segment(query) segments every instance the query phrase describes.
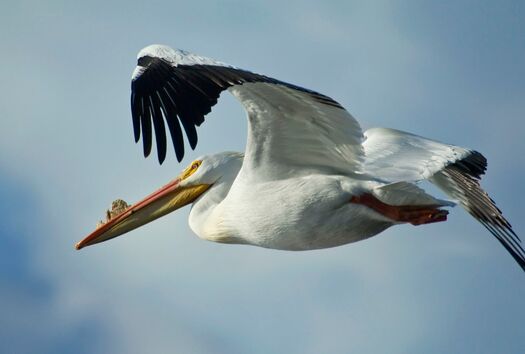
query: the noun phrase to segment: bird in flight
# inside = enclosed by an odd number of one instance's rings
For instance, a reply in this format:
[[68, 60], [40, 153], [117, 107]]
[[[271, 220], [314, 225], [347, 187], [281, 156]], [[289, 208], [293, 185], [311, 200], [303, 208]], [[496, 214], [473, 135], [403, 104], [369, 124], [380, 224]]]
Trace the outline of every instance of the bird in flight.
[[[200, 157], [194, 161], [174, 180], [137, 203], [107, 214], [109, 219], [76, 245], [78, 249], [117, 237], [186, 205], [192, 203], [189, 219], [190, 228], [201, 238], [221, 243], [244, 244], [283, 250], [309, 250], [339, 246], [371, 237], [394, 225], [407, 223], [420, 225], [445, 221], [449, 212], [445, 208], [459, 204], [486, 228], [505, 248], [525, 271], [525, 254], [521, 241], [494, 202], [480, 186], [480, 178], [485, 173], [487, 162], [483, 155], [476, 151], [439, 142], [395, 129], [375, 128], [363, 131], [356, 119], [335, 100], [317, 92], [181, 50], [162, 45], [150, 45], [139, 52], [137, 65], [132, 75], [131, 92], [131, 109], [135, 141], [142, 139], [145, 158], [150, 155], [154, 130], [159, 163], [166, 159], [168, 133], [172, 140], [176, 157], [180, 163], [185, 153], [183, 131], [190, 146], [194, 150], [198, 140], [196, 127], [201, 125], [223, 91], [228, 91], [240, 101], [247, 113], [248, 133], [245, 152], [224, 152]], [[426, 179], [444, 192], [451, 200], [439, 199], [429, 194], [416, 184]]]

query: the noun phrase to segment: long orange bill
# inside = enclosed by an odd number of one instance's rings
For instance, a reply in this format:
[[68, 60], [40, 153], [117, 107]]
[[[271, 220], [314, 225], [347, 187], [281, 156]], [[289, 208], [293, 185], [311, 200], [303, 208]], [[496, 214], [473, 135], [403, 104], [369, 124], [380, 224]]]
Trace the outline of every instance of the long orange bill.
[[181, 179], [177, 178], [158, 190], [137, 203], [126, 209], [121, 213], [113, 217], [75, 245], [77, 250], [87, 246], [106, 241], [126, 233], [180, 208], [192, 202], [208, 189], [211, 185], [203, 184], [180, 187]]

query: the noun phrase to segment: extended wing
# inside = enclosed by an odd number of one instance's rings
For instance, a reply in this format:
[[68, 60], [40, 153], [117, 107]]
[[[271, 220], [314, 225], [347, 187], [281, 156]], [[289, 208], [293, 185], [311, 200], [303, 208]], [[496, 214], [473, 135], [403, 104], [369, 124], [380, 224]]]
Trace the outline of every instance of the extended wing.
[[248, 112], [249, 126], [245, 163], [253, 169], [258, 169], [262, 165], [276, 177], [280, 174], [295, 173], [304, 169], [330, 171], [337, 173], [351, 173], [359, 170], [363, 158], [361, 129], [357, 121], [333, 99], [319, 93], [186, 52], [163, 46], [154, 45], [145, 48], [138, 54], [138, 65], [133, 74], [131, 102], [134, 129], [136, 142], [142, 136], [145, 157], [149, 155], [152, 147], [152, 131], [155, 130], [156, 141], [159, 163], [165, 160], [167, 145], [165, 124], [174, 143], [177, 158], [180, 162], [184, 155], [183, 128], [186, 134], [190, 147], [195, 148], [197, 141], [196, 127], [203, 123], [206, 115], [216, 103], [221, 92], [228, 89], [239, 99]]
[[382, 128], [375, 128], [364, 132], [365, 140], [363, 144], [365, 153], [364, 171], [387, 182], [397, 182], [401, 181], [416, 182], [427, 179], [438, 187], [450, 197], [455, 199], [471, 215], [490, 231], [507, 250], [525, 271], [525, 252], [518, 237], [495, 203], [481, 187], [480, 182], [481, 177], [485, 172], [487, 164], [485, 157], [478, 152], [428, 139], [412, 134], [392, 129]]

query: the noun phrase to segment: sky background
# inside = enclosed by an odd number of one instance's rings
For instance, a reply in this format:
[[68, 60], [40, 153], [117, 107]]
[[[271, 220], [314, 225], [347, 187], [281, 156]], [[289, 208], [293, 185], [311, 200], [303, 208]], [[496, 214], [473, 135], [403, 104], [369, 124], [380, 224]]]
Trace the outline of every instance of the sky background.
[[200, 145], [178, 165], [172, 149], [162, 167], [154, 156], [144, 160], [140, 144], [134, 144], [129, 103], [130, 79], [139, 49], [156, 42], [188, 50], [318, 91], [339, 100], [366, 128], [376, 126], [392, 127], [481, 151], [489, 160], [489, 171], [483, 183], [520, 235], [525, 238], [525, 222], [523, 217], [525, 129], [525, 3], [521, 1], [206, 1], [95, 1], [85, 2], [17, 0], [3, 6], [0, 16], [0, 127], [0, 352], [8, 353], [336, 353], [523, 353], [525, 349], [525, 276], [516, 263], [487, 231], [459, 208], [453, 209], [448, 222], [418, 227], [400, 225], [366, 241], [331, 249], [298, 253], [210, 243], [199, 239], [187, 227], [188, 208], [170, 215], [118, 239], [77, 252], [72, 246], [93, 229], [113, 199], [120, 198], [133, 203], [171, 179], [197, 156], [221, 150], [244, 150], [246, 124], [242, 107], [226, 93], [199, 131]]

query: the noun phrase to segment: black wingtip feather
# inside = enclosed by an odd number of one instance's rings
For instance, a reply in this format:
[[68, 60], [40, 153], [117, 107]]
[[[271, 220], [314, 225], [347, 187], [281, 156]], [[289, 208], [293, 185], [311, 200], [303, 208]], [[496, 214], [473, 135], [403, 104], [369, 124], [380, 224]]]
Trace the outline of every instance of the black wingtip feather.
[[525, 272], [525, 253], [523, 249], [519, 244], [518, 247], [513, 246], [506, 237], [502, 236], [500, 232], [489, 224], [482, 221], [483, 226], [489, 230], [513, 258], [518, 264]]
[[155, 94], [150, 97], [150, 102], [153, 109], [152, 116], [155, 132], [157, 151], [159, 163], [162, 164], [165, 159], [166, 155], [167, 148], [166, 135], [164, 123], [164, 119], [160, 109], [161, 103], [159, 99]]
[[454, 163], [461, 168], [467, 173], [477, 179], [481, 179], [481, 176], [485, 174], [487, 167], [487, 160], [482, 154], [474, 150], [469, 152], [471, 153], [461, 160]]
[[152, 141], [152, 130], [151, 121], [150, 108], [148, 104], [144, 103], [144, 114], [141, 118], [141, 123], [143, 139], [143, 145], [144, 157], [148, 157], [151, 153]]
[[176, 108], [175, 104], [167, 90], [166, 89], [163, 93], [159, 93], [159, 97], [161, 108], [168, 126], [170, 134], [178, 162], [182, 162], [181, 161], [184, 155], [184, 148], [182, 131], [180, 127], [179, 121], [176, 114]]
[[174, 148], [176, 156], [178, 162], [182, 161], [184, 154], [184, 147], [182, 131], [179, 123], [178, 119], [167, 119], [168, 126], [173, 143]]
[[449, 181], [448, 188], [452, 189], [447, 191], [454, 198], [458, 199], [462, 206], [492, 234], [504, 247], [511, 255], [525, 272], [525, 251], [521, 245], [521, 241], [517, 234], [513, 231], [511, 224], [506, 220], [501, 211], [496, 205], [494, 201], [481, 187], [479, 183], [480, 177], [485, 173], [487, 165], [487, 161], [483, 155], [473, 150], [468, 156], [451, 164], [438, 173]]
[[133, 126], [135, 144], [139, 141], [140, 137], [140, 109], [138, 100], [135, 94], [132, 91], [131, 100], [131, 106], [132, 116]]
[[196, 147], [198, 142], [198, 138], [197, 134], [195, 134], [193, 142], [191, 139], [190, 142], [190, 146], [192, 150], [195, 150]]

